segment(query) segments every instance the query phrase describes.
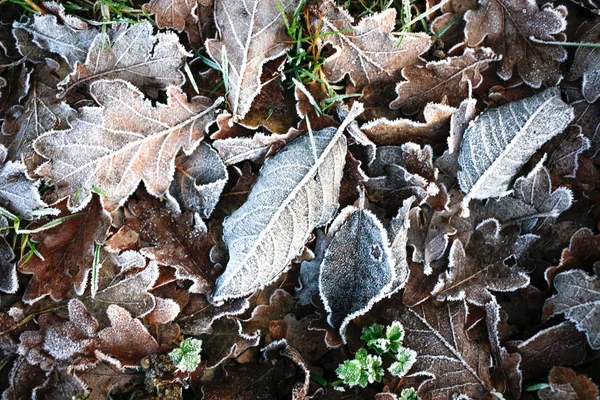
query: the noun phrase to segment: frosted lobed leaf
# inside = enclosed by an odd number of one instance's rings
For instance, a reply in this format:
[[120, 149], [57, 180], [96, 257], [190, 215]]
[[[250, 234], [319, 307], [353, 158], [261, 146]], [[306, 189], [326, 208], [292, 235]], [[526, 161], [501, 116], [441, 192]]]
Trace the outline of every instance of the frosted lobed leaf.
[[327, 0], [319, 4], [319, 8], [312, 22], [320, 36], [318, 40], [324, 45], [330, 44], [335, 48], [336, 52], [325, 59], [322, 69], [328, 82], [339, 82], [348, 73], [353, 84], [359, 89], [369, 84], [384, 82], [397, 81], [401, 70], [406, 66], [418, 63], [421, 55], [429, 49], [431, 38], [424, 33], [409, 33], [404, 35], [399, 45], [399, 39], [391, 34], [396, 24], [396, 12], [395, 8], [389, 8], [381, 12], [362, 18], [358, 24], [354, 25], [354, 18], [342, 7], [337, 7], [333, 1]]
[[407, 258], [408, 231], [410, 224], [409, 213], [415, 198], [411, 198], [404, 200], [402, 207], [398, 211], [397, 215], [387, 224], [386, 228], [390, 243], [390, 248], [394, 261], [393, 267], [395, 278], [388, 294], [392, 294], [404, 287], [409, 274]]
[[272, 282], [284, 272], [292, 260], [301, 252], [311, 231], [325, 224], [332, 218], [338, 207], [339, 190], [347, 150], [346, 139], [342, 134], [348, 122], [362, 111], [362, 105], [355, 102], [356, 108], [338, 129], [328, 128], [297, 138], [265, 162], [246, 202], [224, 221], [224, 242], [228, 247], [230, 259], [225, 271], [217, 280], [214, 298], [220, 300], [244, 296]]
[[159, 28], [173, 28], [179, 32], [183, 31], [186, 25], [193, 24], [198, 22], [198, 17], [196, 11], [198, 4], [198, 0], [153, 0], [143, 5], [144, 12], [155, 15], [156, 23]]
[[219, 33], [220, 39], [210, 39], [206, 41], [206, 49], [213, 60], [220, 65], [222, 71], [226, 71], [225, 77], [228, 81], [226, 85], [229, 89], [227, 98], [235, 120], [242, 120], [250, 109], [252, 102], [265, 85], [261, 81], [263, 66], [266, 62], [282, 56], [291, 45], [292, 38], [288, 36], [283, 16], [280, 12], [280, 8], [287, 14], [293, 14], [300, 4], [300, 0], [245, 0], [239, 1], [215, 0], [215, 20]]
[[470, 302], [482, 306], [495, 298], [489, 291], [499, 291], [503, 292], [512, 291], [525, 287], [529, 284], [529, 278], [527, 274], [519, 270], [517, 266], [506, 266], [506, 260], [513, 257], [517, 260], [539, 236], [533, 235], [519, 235], [519, 229], [515, 227], [502, 229], [498, 221], [493, 219], [488, 219], [480, 223], [470, 238], [466, 250], [460, 240], [455, 240], [450, 250], [448, 270], [440, 276], [432, 294], [441, 299], [450, 300], [466, 299]]
[[87, 391], [83, 382], [69, 371], [61, 370], [49, 374], [47, 379], [39, 386], [34, 388], [31, 394], [31, 399], [35, 400], [42, 399], [75, 399], [85, 397]]
[[148, 93], [151, 97], [155, 98], [158, 91], [173, 86], [181, 86], [185, 80], [183, 74], [179, 69], [190, 55], [179, 42], [177, 35], [172, 32], [153, 34], [153, 26], [147, 22], [131, 25], [123, 24], [111, 35], [97, 35], [91, 45], [84, 63], [77, 63], [72, 73], [59, 84], [67, 92], [81, 84], [87, 84], [100, 79], [122, 79], [127, 81]]
[[84, 63], [88, 50], [92, 42], [99, 34], [98, 30], [94, 29], [89, 29], [73, 24], [59, 24], [57, 16], [50, 14], [43, 15], [34, 15], [32, 19], [22, 23], [17, 21], [13, 22], [13, 34], [17, 41], [17, 45], [22, 55], [31, 61], [38, 62], [42, 62], [53, 53], [60, 55], [72, 68], [77, 62]]
[[600, 349], [600, 327], [598, 323], [600, 320], [600, 279], [596, 276], [590, 276], [581, 270], [572, 270], [557, 275], [554, 280], [554, 286], [557, 290], [557, 294], [548, 299], [544, 305], [543, 316], [545, 320], [562, 313], [569, 320], [575, 323], [578, 329], [586, 334], [589, 343], [592, 348], [596, 350]]
[[567, 9], [563, 6], [554, 7], [548, 3], [540, 9], [535, 0], [516, 1], [512, 0], [479, 0], [479, 7], [473, 10], [469, 10], [463, 15], [466, 23], [464, 31], [467, 46], [474, 47], [481, 44], [488, 46], [497, 54], [503, 56], [497, 73], [502, 79], [507, 80], [512, 78], [515, 67], [519, 75], [527, 85], [538, 88], [543, 84], [550, 85], [558, 83], [562, 78], [559, 67], [560, 63], [567, 59], [567, 51], [562, 46], [541, 44], [535, 41], [555, 42], [565, 39], [561, 33], [565, 30]]
[[573, 193], [565, 187], [560, 187], [553, 191], [550, 176], [541, 161], [526, 177], [520, 177], [515, 183], [513, 193], [496, 201], [490, 200], [485, 207], [485, 213], [497, 219], [505, 226], [512, 224], [520, 225], [524, 232], [534, 232], [548, 227], [557, 219], [559, 215], [571, 206], [573, 199]]
[[175, 163], [175, 176], [170, 189], [171, 194], [178, 200], [185, 210], [194, 212], [199, 214], [201, 218], [209, 218], [218, 202], [229, 176], [225, 165], [215, 150], [209, 145], [205, 143], [201, 143], [190, 156], [181, 155], [176, 158]]
[[[593, 159], [595, 155], [600, 137], [596, 137], [592, 136], [592, 140], [588, 139], [582, 132], [582, 128], [578, 125], [570, 125], [561, 136], [561, 140], [555, 147], [549, 159], [548, 164], [550, 168], [551, 181], [556, 185], [574, 179], [576, 180], [580, 162], [579, 161], [580, 157], [587, 155], [589, 150]], [[592, 146], [597, 147], [592, 150]]]
[[1, 142], [8, 148], [8, 159], [22, 161], [31, 173], [40, 163], [39, 157], [32, 148], [32, 141], [51, 129], [67, 129], [69, 121], [76, 117], [77, 112], [65, 102], [57, 98], [58, 91], [57, 86], [58, 80], [56, 73], [59, 69], [59, 64], [51, 59], [46, 59], [44, 64], [38, 65], [31, 76], [30, 81], [31, 88], [23, 106], [17, 106], [12, 109], [13, 118], [9, 118], [2, 126]]
[[261, 337], [257, 335], [254, 336], [240, 335], [242, 328], [239, 320], [231, 317], [225, 317], [219, 319], [213, 323], [213, 328], [210, 334], [204, 334], [199, 337], [203, 343], [203, 352], [204, 358], [207, 362], [206, 368], [213, 368], [219, 365], [229, 358], [236, 358], [249, 348], [257, 346], [259, 344]]
[[179, 348], [176, 348], [169, 353], [171, 359], [174, 365], [180, 370], [184, 372], [192, 372], [196, 370], [201, 360], [200, 354], [202, 345], [202, 341], [194, 338], [187, 338], [181, 342]]
[[5, 161], [7, 154], [7, 150], [4, 146], [0, 144], [0, 206], [6, 208], [20, 216], [30, 220], [32, 211], [47, 205], [41, 200], [38, 190], [39, 183], [34, 182], [27, 178], [26, 169], [20, 162]]
[[500, 60], [491, 49], [483, 47], [476, 49], [466, 49], [462, 56], [450, 57], [444, 60], [428, 62], [425, 66], [417, 65], [411, 65], [403, 69], [402, 76], [407, 80], [399, 83], [396, 87], [397, 97], [390, 105], [391, 109], [401, 109], [406, 114], [414, 114], [427, 104], [431, 102], [438, 103], [448, 103], [453, 106], [458, 106], [462, 100], [469, 96], [472, 89], [478, 87], [483, 81], [482, 71], [489, 67], [491, 63]]
[[350, 206], [341, 211], [337, 218], [332, 224], [331, 233], [333, 237], [325, 252], [320, 271], [319, 282], [319, 292], [325, 308], [329, 314], [328, 321], [331, 326], [338, 328], [343, 339], [346, 340], [345, 333], [347, 324], [353, 319], [369, 311], [374, 304], [388, 293], [395, 278], [395, 261], [390, 248], [386, 231], [376, 216], [369, 211]]
[[107, 195], [102, 197], [103, 206], [110, 211], [123, 204], [140, 182], [144, 182], [148, 192], [156, 196], [163, 196], [168, 190], [175, 170], [175, 157], [181, 148], [188, 155], [198, 146], [203, 137], [205, 129], [214, 119], [214, 112], [220, 101], [213, 104], [209, 99], [195, 96], [190, 103], [181, 89], [170, 87], [168, 91], [168, 102], [154, 107], [150, 100], [144, 99], [142, 93], [128, 82], [119, 80], [109, 81], [101, 80], [91, 84], [90, 91], [100, 107], [82, 107], [80, 118], [73, 120], [70, 129], [59, 131], [49, 131], [38, 138], [34, 143], [35, 150], [49, 161], [40, 166], [36, 172], [56, 184], [55, 197], [59, 199], [70, 198], [69, 208], [73, 210], [81, 209], [91, 198], [93, 185]]
[[[567, 77], [570, 80], [580, 79], [583, 75], [582, 92], [585, 99], [590, 103], [595, 102], [600, 96], [600, 49], [591, 47], [578, 47], [576, 51], [574, 61]], [[600, 17], [596, 17], [591, 23], [586, 23], [579, 29], [584, 29], [585, 33], [578, 40], [583, 43], [600, 43]]]
[[460, 170], [457, 176], [461, 190], [466, 194], [463, 203], [467, 206], [470, 199], [482, 199], [505, 195], [513, 178], [530, 157], [547, 141], [564, 130], [573, 117], [572, 108], [561, 100], [559, 89], [551, 88], [531, 97], [510, 103], [495, 109], [489, 109], [478, 117], [468, 128], [463, 138], [459, 155]]

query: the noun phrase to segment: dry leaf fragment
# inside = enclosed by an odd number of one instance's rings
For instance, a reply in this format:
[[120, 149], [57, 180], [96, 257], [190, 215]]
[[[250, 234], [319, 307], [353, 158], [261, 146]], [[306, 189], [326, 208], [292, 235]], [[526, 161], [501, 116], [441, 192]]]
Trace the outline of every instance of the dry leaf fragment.
[[242, 326], [238, 319], [230, 317], [225, 317], [217, 320], [213, 324], [213, 328], [210, 334], [204, 334], [199, 337], [203, 343], [203, 349], [202, 356], [203, 360], [207, 360], [206, 368], [213, 368], [219, 365], [229, 358], [236, 358], [249, 348], [257, 346], [260, 341], [260, 335], [246, 335], [242, 334]]
[[[333, 222], [330, 231], [332, 239], [325, 252], [320, 271], [319, 282], [319, 292], [325, 308], [328, 313], [328, 321], [331, 326], [338, 328], [344, 341], [346, 341], [345, 329], [348, 324], [355, 318], [369, 311], [373, 305], [389, 292], [395, 279], [395, 262], [390, 248], [386, 230], [376, 216], [369, 211], [349, 206], [342, 210]], [[349, 248], [354, 250], [349, 252]]]
[[172, 28], [181, 33], [187, 25], [191, 25], [198, 22], [198, 17], [196, 13], [196, 9], [198, 6], [198, 0], [153, 0], [148, 3], [143, 5], [144, 12], [155, 15], [156, 23], [159, 28]]
[[227, 169], [222, 160], [214, 149], [209, 145], [205, 143], [201, 143], [190, 156], [182, 155], [178, 156], [175, 161], [176, 166], [174, 182], [172, 182], [170, 192], [180, 202], [184, 210], [190, 211], [198, 214], [201, 218], [208, 219], [216, 206], [222, 192], [229, 177]]
[[177, 36], [172, 32], [153, 34], [153, 26], [147, 22], [127, 26], [127, 24], [120, 25], [112, 35], [105, 34], [96, 36], [89, 49], [85, 62], [76, 64], [73, 72], [59, 84], [67, 92], [81, 84], [89, 84], [94, 81], [102, 79], [123, 79], [143, 90], [152, 98], [156, 98], [158, 90], [163, 90], [171, 86], [181, 86], [184, 81], [184, 74], [179, 70], [187, 57], [192, 56], [181, 45]]
[[215, 20], [221, 38], [207, 40], [206, 47], [209, 54], [215, 62], [221, 66], [222, 71], [226, 71], [227, 86], [229, 90], [227, 98], [235, 120], [241, 120], [247, 114], [254, 99], [262, 89], [264, 85], [260, 80], [264, 63], [282, 56], [291, 45], [291, 39], [288, 35], [280, 9], [287, 14], [293, 14], [300, 4], [300, 0], [267, 0], [255, 0], [237, 1], [215, 0]]
[[301, 263], [299, 279], [300, 287], [296, 287], [296, 296], [300, 305], [306, 305], [311, 304], [311, 300], [314, 295], [318, 294], [319, 290], [319, 276], [320, 266], [322, 262], [325, 251], [331, 239], [331, 238], [324, 234], [320, 228], [316, 233], [314, 256], [313, 260], [306, 260]]
[[46, 132], [34, 142], [34, 149], [49, 161], [38, 168], [37, 173], [56, 184], [55, 201], [69, 197], [69, 210], [79, 210], [89, 202], [94, 185], [103, 192], [102, 202], [105, 208], [111, 211], [123, 204], [142, 180], [150, 194], [160, 196], [167, 194], [175, 169], [175, 157], [181, 148], [188, 155], [198, 146], [208, 125], [214, 120], [215, 109], [221, 101], [213, 103], [205, 97], [194, 97], [190, 103], [179, 88], [170, 87], [168, 91], [168, 102], [154, 107], [149, 99], [144, 99], [142, 93], [128, 82], [119, 80], [109, 81], [102, 80], [91, 83], [90, 92], [100, 107], [82, 107], [80, 118], [73, 120], [71, 129]]
[[598, 388], [589, 378], [582, 374], [578, 374], [569, 368], [556, 366], [550, 372], [548, 380], [551, 387], [541, 389], [538, 393], [542, 400], [598, 400]]
[[[86, 288], [89, 274], [92, 267], [96, 245], [104, 243], [111, 220], [110, 216], [101, 206], [97, 196], [86, 208], [76, 215], [71, 216], [58, 226], [32, 234], [31, 239], [38, 244], [37, 251], [42, 254], [43, 259], [35, 256], [21, 260], [18, 266], [20, 272], [32, 275], [22, 299], [27, 303], [33, 303], [48, 295], [54, 300], [58, 301], [64, 298], [72, 288], [81, 296]], [[70, 215], [63, 204], [60, 217]], [[36, 226], [42, 226], [41, 222]]]
[[389, 8], [384, 11], [362, 18], [358, 24], [354, 25], [354, 18], [342, 7], [337, 7], [333, 1], [328, 0], [319, 4], [319, 9], [312, 23], [316, 28], [320, 27], [319, 34], [319, 41], [324, 45], [331, 44], [337, 52], [325, 59], [322, 69], [328, 82], [339, 82], [348, 73], [352, 82], [359, 90], [369, 84], [394, 81], [398, 79], [403, 67], [419, 63], [419, 56], [429, 49], [431, 38], [424, 33], [404, 34], [401, 43], [399, 38], [392, 35], [396, 21], [396, 8]]
[[[15, 255], [11, 245], [8, 243], [6, 238], [7, 230], [2, 230], [0, 233], [0, 291], [10, 294], [16, 293], [18, 289], [18, 278], [14, 259]], [[4, 216], [0, 216], [0, 229], [8, 227], [8, 221]]]
[[548, 299], [544, 305], [543, 318], [546, 320], [558, 314], [564, 314], [564, 317], [576, 324], [578, 330], [586, 334], [590, 346], [594, 349], [600, 349], [600, 327], [598, 323], [600, 320], [600, 278], [597, 276], [590, 276], [581, 270], [571, 270], [557, 275], [554, 279], [554, 286], [557, 290], [557, 294]]
[[461, 56], [451, 57], [441, 61], [430, 61], [425, 66], [413, 65], [403, 68], [402, 75], [407, 81], [400, 82], [396, 87], [397, 97], [389, 106], [393, 109], [401, 109], [406, 114], [414, 114], [429, 102], [440, 103], [445, 101], [452, 106], [457, 106], [470, 95], [472, 89], [476, 88], [484, 81], [481, 72], [500, 59], [491, 49], [483, 47], [476, 49], [466, 49]]
[[395, 277], [391, 288], [388, 295], [392, 294], [404, 287], [409, 275], [407, 248], [408, 238], [408, 230], [410, 226], [409, 213], [415, 198], [411, 198], [404, 200], [402, 207], [400, 207], [396, 216], [390, 220], [386, 227], [389, 239], [391, 253], [394, 259], [394, 263], [393, 267]]
[[108, 363], [101, 362], [96, 366], [77, 373], [77, 376], [84, 382], [86, 387], [90, 389], [88, 400], [106, 400], [110, 395], [128, 391], [133, 385], [143, 382], [143, 374], [139, 372], [130, 370], [121, 371], [117, 370]]
[[[582, 93], [585, 99], [590, 103], [595, 102], [600, 96], [600, 49], [589, 47], [578, 47], [575, 54], [575, 59], [567, 77], [570, 80], [576, 80], [583, 76]], [[583, 43], [600, 43], [600, 17], [596, 17], [592, 23], [586, 23], [579, 29], [584, 29], [584, 33], [579, 40]]]
[[497, 54], [503, 56], [497, 73], [503, 80], [511, 79], [515, 66], [519, 75], [527, 85], [537, 88], [544, 84], [552, 85], [558, 83], [562, 77], [558, 65], [567, 59], [567, 52], [562, 46], [541, 44], [536, 41], [545, 41], [556, 42], [564, 39], [561, 33], [566, 29], [566, 7], [546, 4], [540, 10], [535, 0], [518, 1], [514, 0], [479, 0], [479, 7], [474, 10], [468, 10], [464, 16], [466, 22], [465, 31], [465, 38], [468, 45], [472, 47], [483, 44], [489, 47]]

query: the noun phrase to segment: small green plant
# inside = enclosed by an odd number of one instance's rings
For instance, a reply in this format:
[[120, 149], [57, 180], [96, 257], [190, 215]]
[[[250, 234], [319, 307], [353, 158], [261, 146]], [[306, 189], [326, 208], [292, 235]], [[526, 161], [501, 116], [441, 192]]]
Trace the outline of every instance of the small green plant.
[[407, 388], [402, 390], [399, 400], [419, 400], [419, 398], [416, 391], [412, 388]]
[[[356, 354], [354, 359], [346, 361], [337, 368], [336, 372], [342, 383], [351, 387], [359, 385], [364, 388], [367, 384], [381, 381], [384, 372], [382, 355], [388, 355], [393, 361], [387, 370], [392, 376], [401, 377], [407, 374], [416, 360], [417, 354], [414, 350], [404, 347], [403, 342], [405, 333], [402, 324], [395, 320], [391, 325], [385, 327], [376, 323], [363, 329], [361, 339], [366, 342], [366, 347], [359, 350]], [[411, 400], [416, 398], [416, 392], [408, 390], [403, 390], [402, 395], [407, 394], [402, 399]]]
[[191, 338], [187, 338], [181, 342], [179, 348], [176, 348], [169, 353], [171, 359], [174, 365], [182, 372], [192, 372], [196, 370], [201, 360], [200, 351], [201, 353], [202, 340]]

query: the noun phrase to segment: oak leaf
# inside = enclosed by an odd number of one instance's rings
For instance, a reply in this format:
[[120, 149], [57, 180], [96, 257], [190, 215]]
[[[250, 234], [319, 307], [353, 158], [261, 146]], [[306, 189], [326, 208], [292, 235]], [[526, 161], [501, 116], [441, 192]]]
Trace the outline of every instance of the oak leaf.
[[214, 119], [214, 112], [220, 101], [213, 104], [208, 98], [196, 97], [189, 102], [180, 89], [172, 87], [168, 90], [168, 103], [154, 106], [130, 83], [119, 80], [110, 81], [100, 80], [91, 84], [90, 91], [100, 107], [84, 107], [79, 118], [71, 122], [72, 128], [61, 131], [49, 131], [38, 138], [34, 143], [35, 151], [49, 160], [35, 171], [56, 184], [55, 200], [69, 197], [68, 209], [75, 210], [80, 209], [88, 203], [92, 195], [92, 188], [97, 186], [106, 196], [101, 197], [103, 205], [110, 211], [123, 204], [142, 180], [149, 192], [157, 197], [167, 193], [175, 171], [175, 157], [181, 148], [188, 155], [198, 146], [203, 137], [205, 129]]

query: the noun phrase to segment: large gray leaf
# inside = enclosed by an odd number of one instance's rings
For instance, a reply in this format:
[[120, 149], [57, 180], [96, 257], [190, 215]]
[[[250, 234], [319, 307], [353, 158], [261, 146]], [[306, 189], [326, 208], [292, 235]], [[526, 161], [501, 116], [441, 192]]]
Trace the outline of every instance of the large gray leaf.
[[600, 300], [600, 278], [597, 276], [590, 276], [581, 270], [572, 270], [557, 275], [554, 281], [554, 285], [558, 293], [545, 302], [543, 314], [545, 320], [562, 312], [566, 318], [576, 324], [577, 329], [585, 333], [591, 347], [596, 350], [600, 349]]
[[388, 293], [395, 278], [395, 262], [390, 248], [386, 231], [376, 216], [369, 211], [350, 206], [341, 211], [333, 223], [331, 228], [332, 240], [325, 253], [320, 272], [319, 283], [319, 291], [325, 307], [329, 314], [328, 319], [329, 324], [339, 329], [342, 337], [345, 341], [345, 330], [348, 323], [353, 319], [365, 313], [379, 300]]
[[230, 260], [224, 272], [216, 281], [215, 300], [223, 300], [244, 296], [272, 282], [285, 271], [294, 257], [300, 253], [311, 231], [327, 223], [337, 210], [339, 190], [347, 149], [346, 139], [342, 134], [349, 121], [362, 111], [362, 105], [356, 102], [356, 106], [339, 129], [328, 128], [302, 136], [290, 143], [264, 164], [259, 177], [252, 189], [247, 201], [224, 222], [224, 239], [230, 254]]
[[549, 174], [546, 168], [540, 163], [525, 177], [521, 177], [515, 182], [513, 194], [495, 201], [491, 200], [485, 206], [487, 214], [497, 219], [504, 225], [519, 224], [524, 232], [533, 232], [551, 225], [561, 213], [570, 207], [572, 203], [573, 195], [571, 191], [564, 187], [560, 187], [553, 191]]
[[176, 162], [175, 178], [171, 185], [170, 191], [180, 203], [184, 209], [198, 214], [202, 218], [209, 218], [213, 211], [218, 201], [222, 191], [228, 179], [228, 174], [227, 169], [223, 162], [215, 150], [209, 145], [205, 143], [200, 143], [199, 147], [188, 157], [183, 154], [177, 157]]
[[158, 91], [170, 86], [181, 86], [184, 81], [184, 76], [180, 70], [186, 57], [191, 56], [179, 42], [177, 35], [172, 32], [153, 34], [153, 28], [151, 24], [146, 22], [129, 26], [121, 25], [113, 35], [97, 35], [89, 49], [85, 63], [77, 63], [74, 71], [60, 84], [67, 92], [80, 84], [86, 84], [99, 79], [123, 79], [142, 89], [152, 97], [156, 97]]
[[459, 163], [461, 167], [457, 177], [461, 188], [465, 194], [464, 203], [466, 208], [470, 199], [482, 199], [505, 195], [514, 176], [536, 151], [547, 141], [562, 131], [573, 117], [572, 108], [561, 100], [558, 88], [552, 88], [531, 97], [517, 101], [495, 109], [490, 109], [477, 118], [465, 133], [459, 155]]
[[219, 64], [224, 73], [229, 89], [227, 98], [235, 119], [240, 121], [248, 112], [253, 100], [262, 89], [261, 77], [263, 66], [267, 61], [280, 57], [291, 45], [292, 38], [287, 34], [284, 19], [280, 12], [280, 7], [287, 13], [294, 13], [301, 0], [241, 0], [237, 1], [215, 0], [215, 21], [219, 31], [220, 39], [209, 39], [206, 43], [206, 49], [215, 62]]

